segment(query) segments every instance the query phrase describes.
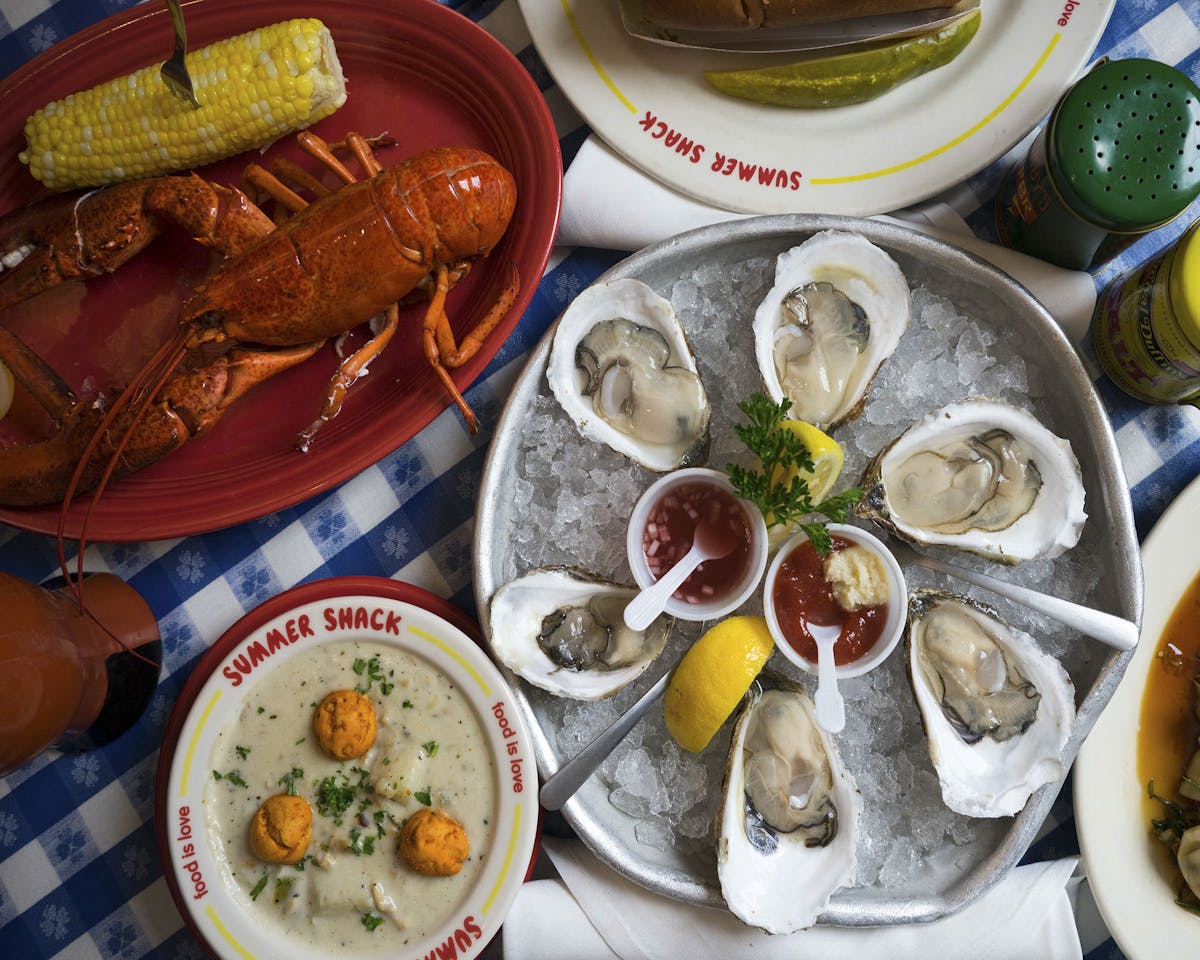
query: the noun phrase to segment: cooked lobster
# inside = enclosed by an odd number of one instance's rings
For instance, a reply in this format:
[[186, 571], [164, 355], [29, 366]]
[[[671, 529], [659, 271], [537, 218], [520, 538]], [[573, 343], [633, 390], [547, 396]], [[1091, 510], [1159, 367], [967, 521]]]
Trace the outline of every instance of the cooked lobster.
[[[333, 191], [297, 165], [281, 161], [270, 171], [252, 165], [244, 181], [287, 213], [276, 222], [238, 189], [219, 186], [194, 175], [134, 181], [16, 211], [0, 222], [0, 309], [68, 280], [113, 272], [167, 228], [181, 228], [228, 258], [185, 302], [177, 330], [130, 382], [106, 403], [82, 404], [52, 370], [13, 334], [0, 327], [0, 359], [56, 423], [56, 433], [39, 443], [0, 449], [0, 504], [20, 506], [58, 502], [146, 466], [212, 426], [228, 406], [256, 384], [312, 356], [322, 344], [383, 313], [385, 322], [362, 348], [342, 361], [331, 382], [320, 416], [298, 439], [304, 450], [322, 423], [335, 415], [348, 387], [392, 337], [399, 320], [398, 302], [420, 297], [429, 300], [421, 332], [423, 353], [475, 432], [476, 419], [446, 370], [469, 361], [512, 304], [520, 287], [515, 264], [500, 298], [457, 344], [445, 308], [446, 293], [477, 256], [488, 254], [505, 233], [517, 199], [513, 175], [487, 154], [464, 147], [437, 148], [385, 169], [375, 157], [370, 142], [356, 133], [331, 146], [310, 133], [301, 133], [300, 147], [334, 171], [343, 184]], [[359, 180], [334, 154], [335, 148], [352, 151], [368, 178]], [[317, 196], [310, 203], [297, 190]]]

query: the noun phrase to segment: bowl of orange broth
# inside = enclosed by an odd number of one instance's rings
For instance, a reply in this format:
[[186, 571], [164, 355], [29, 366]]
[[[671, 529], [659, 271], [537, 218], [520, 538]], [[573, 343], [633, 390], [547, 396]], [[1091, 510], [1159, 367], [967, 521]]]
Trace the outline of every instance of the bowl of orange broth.
[[1197, 479], [1171, 505], [1142, 545], [1145, 597], [1141, 637], [1121, 683], [1081, 749], [1074, 771], [1074, 800], [1081, 851], [1091, 891], [1111, 933], [1130, 960], [1182, 960], [1200, 955], [1200, 916], [1178, 902], [1184, 880], [1167, 846], [1155, 837], [1151, 821], [1167, 816], [1167, 806], [1150, 796], [1150, 789], [1172, 803], [1179, 801], [1178, 786], [1190, 758], [1199, 745], [1200, 723], [1196, 718], [1193, 679], [1200, 675], [1200, 545], [1194, 536], [1200, 522], [1200, 483]]
[[[193, 932], [219, 957], [323, 958], [350, 950], [357, 955], [416, 956], [448, 951], [460, 958], [477, 956], [497, 931], [535, 855], [538, 816], [536, 770], [506, 683], [470, 636], [476, 629], [462, 614], [431, 594], [392, 580], [357, 576], [321, 581], [288, 591], [249, 614], [231, 628], [201, 660], [184, 690], [168, 728], [158, 777], [158, 839], [169, 888]], [[313, 725], [313, 713], [328, 693], [353, 690], [374, 718], [374, 737], [365, 751], [343, 759], [333, 756]], [[265, 800], [287, 796], [286, 807], [303, 813], [304, 835], [281, 862], [266, 862], [251, 840], [251, 823]], [[430, 821], [435, 812], [439, 821], [453, 823], [461, 849], [441, 876], [400, 852], [400, 839], [410, 821]]]

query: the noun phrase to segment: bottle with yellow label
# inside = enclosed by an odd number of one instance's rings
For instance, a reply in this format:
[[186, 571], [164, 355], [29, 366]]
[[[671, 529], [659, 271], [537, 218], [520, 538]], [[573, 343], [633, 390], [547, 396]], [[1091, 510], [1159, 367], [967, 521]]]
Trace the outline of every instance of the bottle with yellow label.
[[1188, 403], [1200, 406], [1200, 220], [1196, 221], [1176, 242], [1142, 264], [1114, 280], [1099, 296], [1092, 323], [1093, 342], [1103, 370], [1123, 391], [1140, 400], [1153, 403]]

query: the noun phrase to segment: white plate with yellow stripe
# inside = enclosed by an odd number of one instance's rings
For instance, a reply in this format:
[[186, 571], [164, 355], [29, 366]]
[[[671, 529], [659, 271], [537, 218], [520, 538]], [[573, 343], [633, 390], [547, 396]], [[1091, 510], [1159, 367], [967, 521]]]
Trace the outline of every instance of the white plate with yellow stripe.
[[701, 72], [775, 65], [799, 59], [793, 54], [737, 54], [668, 47], [629, 36], [622, 27], [619, 3], [572, 0], [518, 0], [536, 47], [555, 80], [593, 130], [630, 162], [664, 183], [699, 200], [730, 210], [755, 214], [802, 212], [866, 216], [898, 209], [934, 195], [994, 162], [1044, 118], [1090, 58], [1116, 0], [1084, 3], [1025, 0], [982, 0], [980, 30], [960, 57], [867, 103], [833, 109], [803, 110], [760, 105], [722, 95], [706, 83]]
[[[167, 883], [190, 929], [221, 958], [325, 958], [348, 951], [364, 956], [421, 957], [433, 953], [475, 958], [497, 932], [535, 856], [538, 831], [536, 766], [528, 752], [528, 734], [502, 677], [477, 644], [478, 628], [450, 604], [416, 587], [383, 578], [343, 577], [302, 585], [261, 605], [228, 630], [200, 661], [184, 687], [166, 732], [158, 779], [156, 830]], [[363, 754], [340, 761], [327, 753], [313, 725], [314, 709], [327, 693], [354, 688], [370, 701], [376, 718], [374, 740]], [[292, 836], [290, 824], [273, 832], [296, 862], [266, 863], [253, 852], [250, 824], [263, 801], [279, 794], [301, 815]], [[442, 810], [458, 823], [470, 849], [454, 854], [444, 836], [428, 838], [421, 859], [399, 854], [403, 824], [429, 810]], [[427, 874], [450, 860], [459, 867], [446, 875]]]

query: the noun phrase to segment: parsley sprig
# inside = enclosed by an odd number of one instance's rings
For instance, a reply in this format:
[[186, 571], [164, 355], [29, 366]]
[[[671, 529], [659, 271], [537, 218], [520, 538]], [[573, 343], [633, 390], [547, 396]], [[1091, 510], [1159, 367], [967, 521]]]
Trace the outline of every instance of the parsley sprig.
[[780, 426], [793, 404], [786, 397], [777, 404], [761, 393], [756, 393], [738, 405], [750, 422], [734, 426], [734, 432], [760, 460], [760, 469], [749, 469], [730, 463], [725, 467], [738, 496], [756, 504], [771, 523], [798, 527], [807, 534], [818, 554], [827, 556], [832, 546], [831, 537], [824, 522], [814, 519], [814, 515], [821, 515], [834, 522], [846, 522], [849, 508], [863, 496], [861, 488], [851, 488], [813, 505], [807, 481], [803, 476], [793, 475], [789, 484], [782, 481], [794, 466], [800, 473], [810, 473], [815, 466], [807, 446], [798, 435]]

